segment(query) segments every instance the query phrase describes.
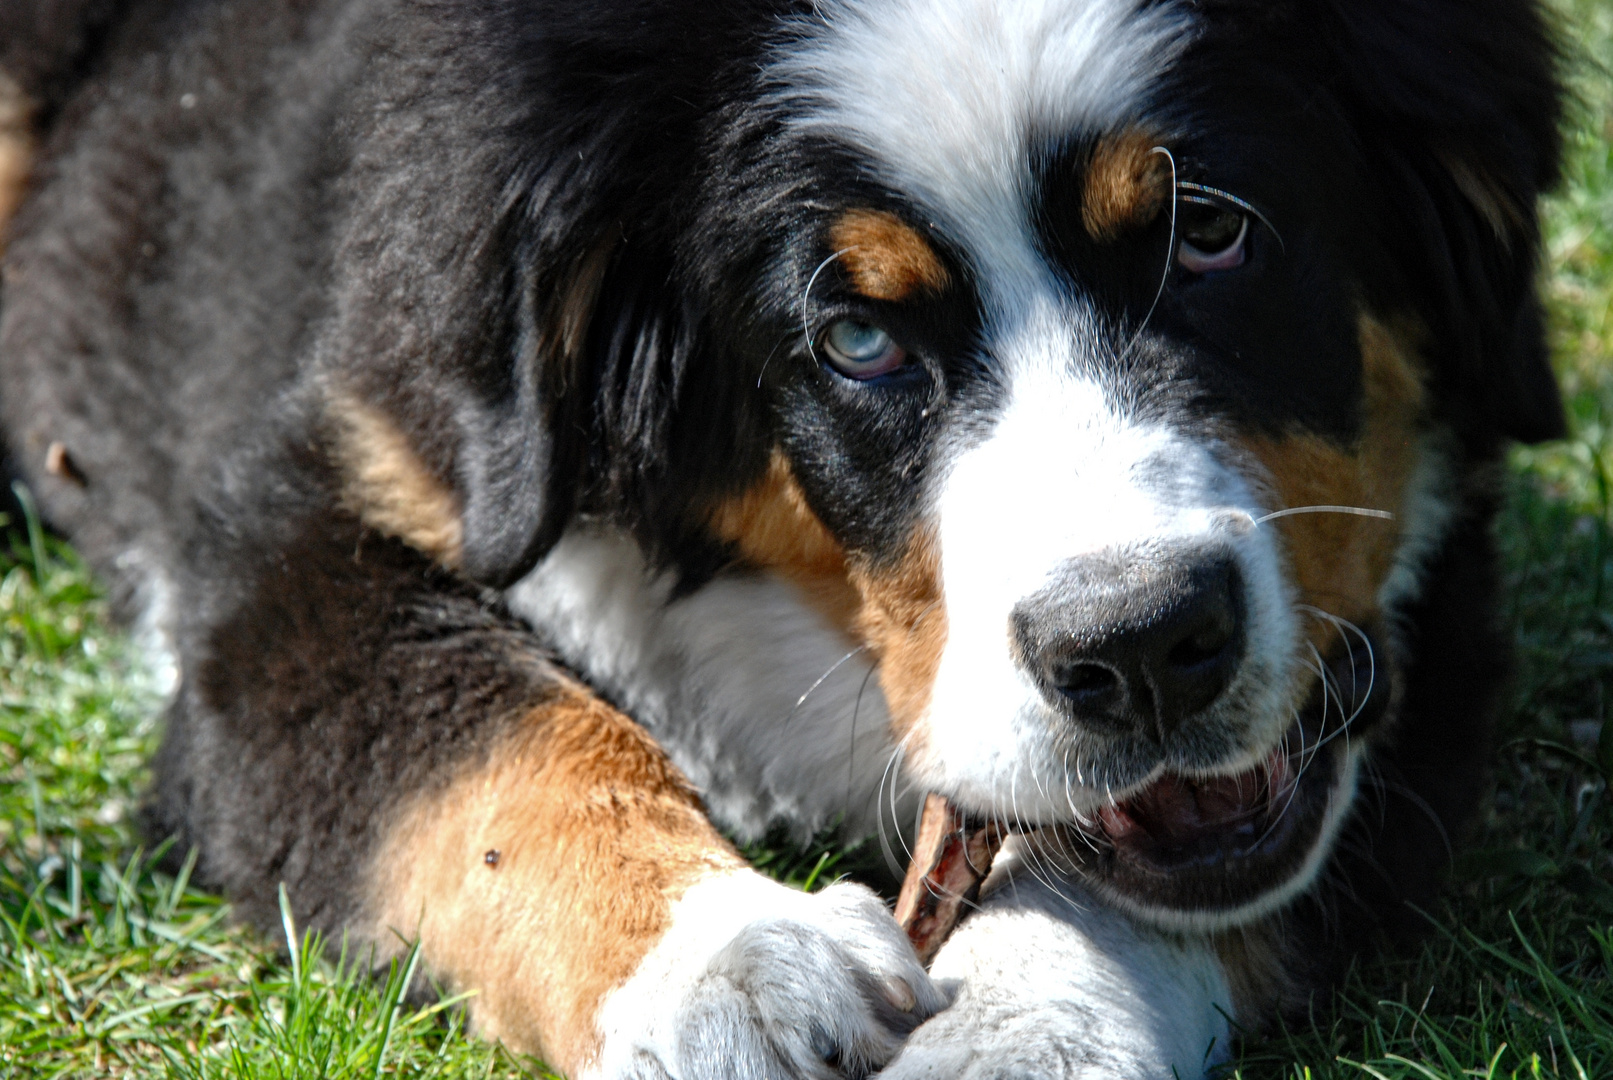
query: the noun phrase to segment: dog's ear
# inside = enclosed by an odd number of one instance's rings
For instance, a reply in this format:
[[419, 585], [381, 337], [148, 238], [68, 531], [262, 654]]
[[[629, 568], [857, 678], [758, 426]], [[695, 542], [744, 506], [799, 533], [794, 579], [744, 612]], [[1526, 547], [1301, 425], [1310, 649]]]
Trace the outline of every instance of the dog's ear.
[[[657, 20], [559, 4], [541, 20], [507, 17], [484, 5], [424, 4], [374, 22], [373, 65], [339, 149], [348, 156], [331, 206], [339, 208], [331, 315], [320, 328], [320, 373], [333, 423], [345, 499], [372, 523], [411, 542], [474, 581], [501, 588], [529, 571], [581, 510], [609, 515], [615, 525], [670, 530], [657, 513], [695, 504], [682, 462], [722, 459], [699, 438], [731, 440], [709, 393], [732, 393], [720, 371], [692, 363], [696, 318], [677, 255], [700, 171], [702, 128], [725, 62], [746, 78], [754, 37], [776, 17], [766, 5], [728, 5], [694, 33], [665, 40]], [[706, 410], [676, 408], [679, 397], [695, 396]]]
[[[326, 344], [321, 389], [325, 433], [338, 471], [341, 501], [371, 527], [406, 542], [481, 585], [504, 588], [525, 574], [558, 539], [572, 515], [591, 423], [582, 404], [588, 393], [586, 338], [613, 252], [610, 242], [586, 241], [535, 258], [513, 228], [486, 230], [472, 248], [437, 261], [424, 245], [406, 253], [424, 266], [376, 274], [387, 253], [371, 254], [347, 286], [347, 307]], [[408, 240], [392, 234], [386, 246]]]
[[458, 443], [454, 472], [463, 507], [464, 541], [459, 570], [471, 579], [500, 588], [521, 577], [557, 542], [572, 514], [586, 454], [589, 425], [588, 335], [614, 246], [610, 240], [596, 240], [579, 249], [557, 274], [525, 273], [511, 304], [512, 333], [494, 355], [509, 363], [501, 372], [495, 362], [457, 416]]
[[[443, 275], [400, 274], [408, 299], [365, 291], [360, 345], [344, 350], [361, 361], [326, 368], [324, 417], [339, 469], [342, 501], [372, 527], [406, 542], [477, 583], [500, 589], [517, 581], [559, 540], [586, 490], [593, 510], [609, 513], [617, 524], [637, 528], [685, 494], [672, 477], [674, 460], [727, 460], [721, 452], [678, 452], [675, 402], [692, 349], [674, 285], [671, 261], [656, 243], [630, 242], [617, 221], [591, 228], [580, 225], [546, 242], [492, 235]], [[703, 439], [728, 442], [706, 424]]]
[[1546, 19], [1534, 0], [1324, 0], [1340, 83], [1391, 227], [1383, 239], [1429, 324], [1436, 374], [1467, 409], [1462, 423], [1528, 442], [1560, 437], [1565, 427], [1560, 398], [1548, 360], [1536, 280], [1540, 243], [1536, 199], [1556, 182], [1560, 148], [1561, 93], [1557, 76], [1558, 56]]

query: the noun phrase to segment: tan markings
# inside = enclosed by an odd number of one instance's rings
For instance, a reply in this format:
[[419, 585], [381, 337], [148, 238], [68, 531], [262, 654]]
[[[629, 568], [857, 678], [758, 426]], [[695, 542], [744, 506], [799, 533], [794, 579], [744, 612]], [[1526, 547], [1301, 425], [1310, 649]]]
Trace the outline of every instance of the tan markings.
[[849, 632], [861, 601], [848, 579], [845, 555], [841, 547], [807, 503], [786, 457], [775, 449], [763, 479], [750, 490], [719, 505], [711, 518], [714, 536], [732, 545], [743, 561], [751, 566], [774, 571], [794, 583], [831, 623]]
[[712, 531], [718, 538], [734, 545], [739, 555], [755, 566], [783, 569], [795, 577], [845, 576], [845, 556], [843, 550], [807, 503], [787, 458], [775, 449], [763, 479], [749, 491], [720, 505], [712, 517]]
[[708, 823], [697, 795], [640, 726], [579, 688], [566, 687], [555, 701], [533, 710], [478, 764], [406, 808], [382, 842], [368, 874], [375, 940], [396, 950], [399, 939], [416, 940], [433, 975], [474, 996], [468, 1005], [477, 1031], [518, 1051], [535, 1053], [573, 1077], [599, 1054], [597, 1014], [605, 994], [626, 980], [666, 931], [669, 905], [702, 877], [742, 866], [742, 860]]
[[[1408, 482], [1417, 458], [1417, 441], [1424, 414], [1424, 388], [1410, 333], [1398, 334], [1366, 315], [1357, 324], [1364, 369], [1364, 426], [1358, 446], [1348, 451], [1311, 436], [1247, 440], [1245, 444], [1264, 467], [1274, 487], [1275, 502], [1281, 508], [1340, 505], [1386, 511], [1402, 516]], [[1296, 582], [1305, 603], [1362, 625], [1378, 614], [1376, 596], [1391, 569], [1401, 536], [1400, 521], [1335, 513], [1293, 515], [1271, 522], [1283, 533]], [[1320, 626], [1313, 631], [1319, 641], [1334, 631]]]
[[928, 533], [920, 531], [911, 542], [907, 553], [892, 566], [875, 568], [862, 558], [850, 558], [808, 505], [785, 456], [776, 450], [766, 475], [752, 490], [719, 506], [711, 521], [714, 535], [732, 544], [747, 564], [776, 571], [801, 587], [817, 607], [851, 636], [868, 645], [880, 662], [879, 677], [898, 737], [910, 730], [926, 709], [946, 637], [947, 622], [941, 598], [939, 553]]
[[914, 535], [903, 558], [891, 568], [870, 569], [854, 562], [849, 578], [863, 600], [855, 625], [860, 640], [867, 642], [879, 658], [879, 678], [892, 720], [892, 731], [900, 739], [917, 733], [916, 725], [928, 708], [947, 635], [947, 615], [942, 598], [940, 552], [932, 533], [922, 530]]
[[0, 253], [4, 252], [9, 222], [22, 202], [31, 170], [34, 151], [34, 139], [31, 127], [32, 109], [18, 86], [0, 72]]
[[1095, 148], [1086, 172], [1082, 208], [1083, 222], [1089, 234], [1098, 242], [1112, 242], [1128, 229], [1148, 224], [1169, 201], [1171, 174], [1166, 156], [1155, 152], [1156, 140], [1143, 131], [1132, 129], [1102, 139]]
[[931, 245], [917, 230], [891, 213], [866, 208], [846, 211], [830, 230], [829, 239], [853, 285], [863, 295], [876, 300], [902, 301], [919, 291], [938, 293], [950, 282], [947, 270]]
[[1454, 153], [1441, 152], [1438, 157], [1452, 177], [1458, 189], [1490, 226], [1503, 247], [1510, 248], [1515, 240], [1527, 227], [1528, 215], [1515, 198], [1488, 174]]
[[463, 527], [458, 496], [425, 465], [396, 425], [378, 409], [341, 392], [330, 395], [327, 413], [334, 423], [337, 461], [343, 471], [343, 503], [370, 528], [398, 538], [450, 568], [457, 566], [462, 555]]
[[861, 601], [847, 578], [846, 557], [841, 547], [807, 503], [786, 457], [775, 449], [765, 477], [746, 493], [720, 504], [711, 519], [714, 536], [733, 545], [740, 558], [751, 566], [772, 570], [794, 583], [831, 623], [849, 631]]

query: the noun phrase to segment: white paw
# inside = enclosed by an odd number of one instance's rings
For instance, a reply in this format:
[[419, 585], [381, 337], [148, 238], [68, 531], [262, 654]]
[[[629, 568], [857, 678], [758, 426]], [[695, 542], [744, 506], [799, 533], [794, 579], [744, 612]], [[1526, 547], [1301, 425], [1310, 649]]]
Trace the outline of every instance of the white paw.
[[968, 919], [940, 951], [930, 969], [933, 979], [956, 994], [953, 1004], [917, 1029], [879, 1080], [1194, 1080], [1226, 1052], [1228, 1027], [1222, 1010], [1229, 999], [1218, 960], [1207, 944], [1169, 939], [1134, 926], [1122, 915], [1088, 902], [1070, 903], [1027, 879], [994, 895], [985, 910]]
[[715, 876], [694, 886], [673, 906], [671, 928], [626, 984], [610, 994], [600, 1013], [603, 1050], [591, 1077], [736, 1078], [776, 1079], [861, 1077], [885, 1065], [897, 1052], [908, 1032], [946, 1003], [882, 901], [861, 885], [838, 884], [811, 895], [781, 886], [749, 870]]

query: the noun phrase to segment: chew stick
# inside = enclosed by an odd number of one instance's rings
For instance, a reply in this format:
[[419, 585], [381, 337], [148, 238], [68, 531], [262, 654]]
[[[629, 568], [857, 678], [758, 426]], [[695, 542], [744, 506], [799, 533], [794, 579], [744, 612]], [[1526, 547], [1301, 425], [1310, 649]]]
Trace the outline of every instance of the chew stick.
[[896, 907], [896, 918], [908, 935], [922, 963], [927, 966], [969, 908], [973, 907], [1005, 834], [1000, 824], [971, 822], [941, 795], [932, 793], [926, 797], [916, 844]]

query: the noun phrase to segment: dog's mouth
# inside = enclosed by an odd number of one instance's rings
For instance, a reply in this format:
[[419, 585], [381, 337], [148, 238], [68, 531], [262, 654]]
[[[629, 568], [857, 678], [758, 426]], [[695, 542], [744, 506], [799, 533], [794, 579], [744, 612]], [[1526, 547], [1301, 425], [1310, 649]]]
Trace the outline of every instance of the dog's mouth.
[[1263, 763], [1239, 775], [1194, 779], [1167, 772], [1124, 799], [1102, 807], [1097, 814], [1097, 830], [1124, 858], [1168, 873], [1195, 865], [1248, 856], [1275, 837], [1275, 831], [1284, 825], [1309, 761], [1299, 760], [1286, 747], [1301, 732], [1297, 723], [1285, 745], [1274, 748]]
[[[1330, 662], [1326, 691], [1319, 680], [1308, 704], [1280, 742], [1254, 767], [1235, 775], [1197, 777], [1166, 771], [1105, 806], [1079, 825], [1065, 827], [1059, 847], [1086, 882], [1126, 907], [1174, 923], [1226, 923], [1258, 915], [1301, 890], [1315, 871], [1354, 792], [1351, 753], [1382, 713], [1389, 697], [1386, 672], [1364, 670], [1361, 649]], [[1357, 691], [1340, 695], [1340, 686]]]

